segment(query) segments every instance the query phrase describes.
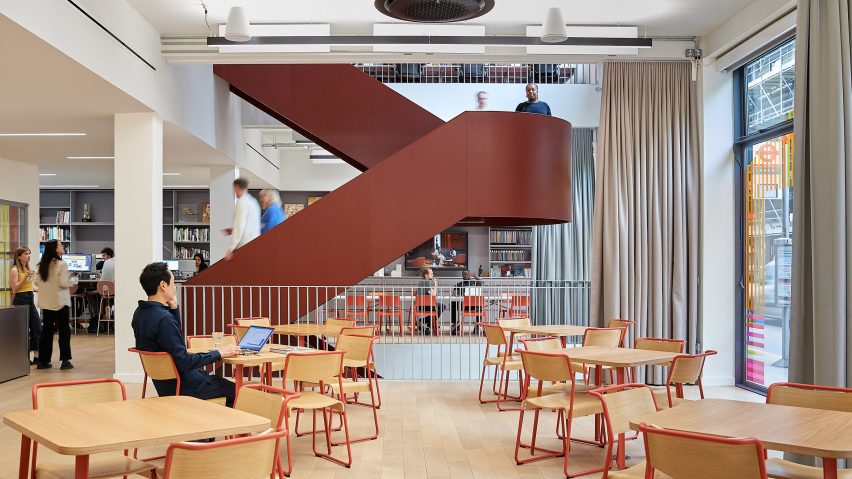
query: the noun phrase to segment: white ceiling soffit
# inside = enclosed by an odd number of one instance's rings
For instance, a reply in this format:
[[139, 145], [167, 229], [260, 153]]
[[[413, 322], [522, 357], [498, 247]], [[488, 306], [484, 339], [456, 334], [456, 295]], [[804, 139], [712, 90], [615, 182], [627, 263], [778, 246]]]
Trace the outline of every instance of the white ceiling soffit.
[[[457, 36], [480, 37], [485, 36], [485, 25], [468, 25], [458, 24], [454, 25], [432, 24], [421, 24], [382, 23], [373, 25], [373, 36]], [[373, 45], [372, 51], [377, 52], [439, 53], [485, 54], [485, 45], [429, 45], [425, 44], [415, 45], [387, 45]]]
[[[249, 31], [253, 37], [264, 36], [331, 36], [330, 24], [252, 24]], [[247, 44], [243, 45], [223, 45], [218, 47], [219, 53], [330, 53], [330, 46], [319, 44], [293, 45], [256, 45]], [[224, 37], [225, 25], [221, 24], [219, 28], [219, 36]]]
[[773, 44], [783, 38], [791, 34], [796, 29], [797, 14], [796, 9], [766, 27], [749, 38], [728, 52], [721, 56], [716, 61], [716, 71], [731, 70], [736, 69], [743, 65], [751, 58], [767, 46]]
[[[535, 45], [526, 47], [526, 53], [534, 55], [540, 54], [551, 55], [555, 54], [568, 55], [625, 55], [634, 56], [639, 54], [639, 48], [633, 47], [591, 46], [566, 46], [556, 45], [552, 46]], [[569, 37], [610, 38], [638, 38], [638, 27], [632, 26], [567, 26], [567, 33]], [[540, 25], [526, 26], [526, 37], [541, 37], [543, 27]]]

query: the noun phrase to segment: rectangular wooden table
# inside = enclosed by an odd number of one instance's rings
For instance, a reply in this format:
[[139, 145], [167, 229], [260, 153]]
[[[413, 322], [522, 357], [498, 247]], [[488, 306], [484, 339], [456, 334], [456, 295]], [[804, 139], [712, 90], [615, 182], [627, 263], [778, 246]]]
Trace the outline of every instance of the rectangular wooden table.
[[596, 377], [600, 385], [601, 372], [603, 365], [616, 369], [616, 384], [624, 384], [626, 375], [626, 368], [669, 362], [681, 353], [638, 349], [614, 348], [595, 346], [580, 347], [563, 349], [562, 351], [570, 357], [572, 361], [596, 366]]
[[630, 422], [631, 428], [638, 430], [639, 424], [643, 422], [668, 429], [727, 437], [756, 437], [768, 449], [814, 456], [823, 458], [824, 478], [837, 478], [837, 458], [852, 458], [852, 413], [720, 399], [705, 399], [698, 401], [686, 401], [673, 408], [632, 418]]
[[[272, 362], [284, 361], [289, 352], [309, 352], [317, 350], [311, 348], [295, 347], [284, 345], [267, 345], [264, 350], [256, 354], [235, 356], [221, 359], [222, 363], [234, 366], [235, 394], [235, 398], [238, 396], [240, 389], [243, 385], [244, 368], [249, 367], [254, 367], [265, 366], [265, 374], [262, 381], [266, 384], [271, 385], [272, 371]], [[206, 348], [192, 348], [187, 351], [192, 354], [209, 352], [210, 350]], [[278, 349], [291, 349], [287, 352], [274, 352], [270, 350], [271, 348]]]
[[264, 431], [270, 427], [269, 419], [187, 396], [153, 397], [152, 398], [10, 412], [4, 415], [4, 423], [22, 434], [19, 479], [30, 478], [29, 466], [31, 443], [35, 441], [59, 454], [76, 456], [75, 479], [88, 478], [90, 454], [169, 444], [176, 442]]

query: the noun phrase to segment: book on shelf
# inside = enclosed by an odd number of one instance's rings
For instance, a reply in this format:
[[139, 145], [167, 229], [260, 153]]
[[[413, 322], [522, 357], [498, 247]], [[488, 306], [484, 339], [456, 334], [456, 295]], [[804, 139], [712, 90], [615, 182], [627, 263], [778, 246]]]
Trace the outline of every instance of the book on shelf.
[[176, 246], [173, 251], [174, 259], [192, 259], [195, 254], [202, 254], [205, 260], [209, 260], [209, 250], [201, 248], [180, 246]]
[[525, 249], [520, 250], [510, 249], [497, 249], [499, 250], [491, 249], [491, 261], [511, 261], [526, 262], [531, 261], [531, 250]]
[[174, 230], [174, 241], [179, 242], [183, 241], [186, 242], [209, 242], [209, 228], [185, 227], [176, 227]]
[[40, 227], [40, 241], [43, 242], [51, 240], [57, 240], [61, 241], [66, 242], [70, 241], [70, 229], [64, 227], [58, 226], [49, 226], [45, 227]]
[[70, 211], [58, 210], [55, 215], [54, 223], [64, 225], [70, 224]]
[[493, 244], [531, 245], [531, 230], [510, 230], [490, 230], [490, 242]]

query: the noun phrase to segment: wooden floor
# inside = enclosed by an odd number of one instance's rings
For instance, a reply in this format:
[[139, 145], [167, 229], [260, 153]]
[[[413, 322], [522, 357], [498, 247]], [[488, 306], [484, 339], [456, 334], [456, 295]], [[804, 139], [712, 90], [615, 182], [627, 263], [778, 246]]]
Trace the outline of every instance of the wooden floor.
[[[551, 459], [519, 466], [514, 463], [513, 452], [518, 420], [518, 412], [498, 412], [493, 404], [481, 405], [476, 398], [478, 383], [466, 381], [434, 382], [382, 381], [381, 385], [384, 403], [380, 413], [381, 436], [376, 440], [353, 445], [354, 464], [349, 470], [312, 456], [309, 437], [293, 438], [294, 468], [292, 478], [346, 478], [369, 477], [398, 478], [442, 477], [463, 478], [529, 478], [562, 477], [562, 459]], [[15, 410], [31, 408], [31, 386], [40, 382], [108, 377], [113, 374], [113, 342], [111, 336], [77, 335], [71, 340], [75, 369], [61, 372], [55, 359], [53, 370], [33, 370], [30, 376], [0, 384], [0, 414]], [[0, 477], [16, 477], [19, 454], [20, 435], [3, 425], [0, 429]], [[604, 449], [574, 443], [570, 456], [572, 471], [584, 470], [602, 464]], [[372, 426], [372, 416], [368, 408], [351, 407], [349, 411], [353, 437], [367, 434]], [[554, 439], [554, 415], [545, 412], [540, 430], [541, 446], [559, 448], [559, 442]], [[761, 397], [733, 387], [707, 389], [707, 396], [762, 401]], [[628, 441], [629, 464], [642, 460], [644, 453], [641, 441]], [[592, 433], [591, 418], [575, 420], [575, 437], [590, 437]], [[141, 385], [129, 384], [127, 389], [130, 399], [141, 395]], [[52, 460], [55, 456], [42, 448], [39, 453], [40, 460]], [[688, 388], [687, 397], [694, 397], [698, 392]], [[596, 478], [601, 476], [596, 474], [584, 477]]]

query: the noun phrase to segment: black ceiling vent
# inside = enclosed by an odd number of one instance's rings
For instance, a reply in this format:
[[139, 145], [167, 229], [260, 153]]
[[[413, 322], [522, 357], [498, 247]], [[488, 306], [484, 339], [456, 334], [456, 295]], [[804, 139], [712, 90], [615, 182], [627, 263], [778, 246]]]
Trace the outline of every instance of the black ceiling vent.
[[396, 19], [413, 22], [434, 23], [442, 23], [455, 22], [472, 19], [488, 13], [494, 6], [494, 0], [375, 0], [375, 6], [381, 13]]

